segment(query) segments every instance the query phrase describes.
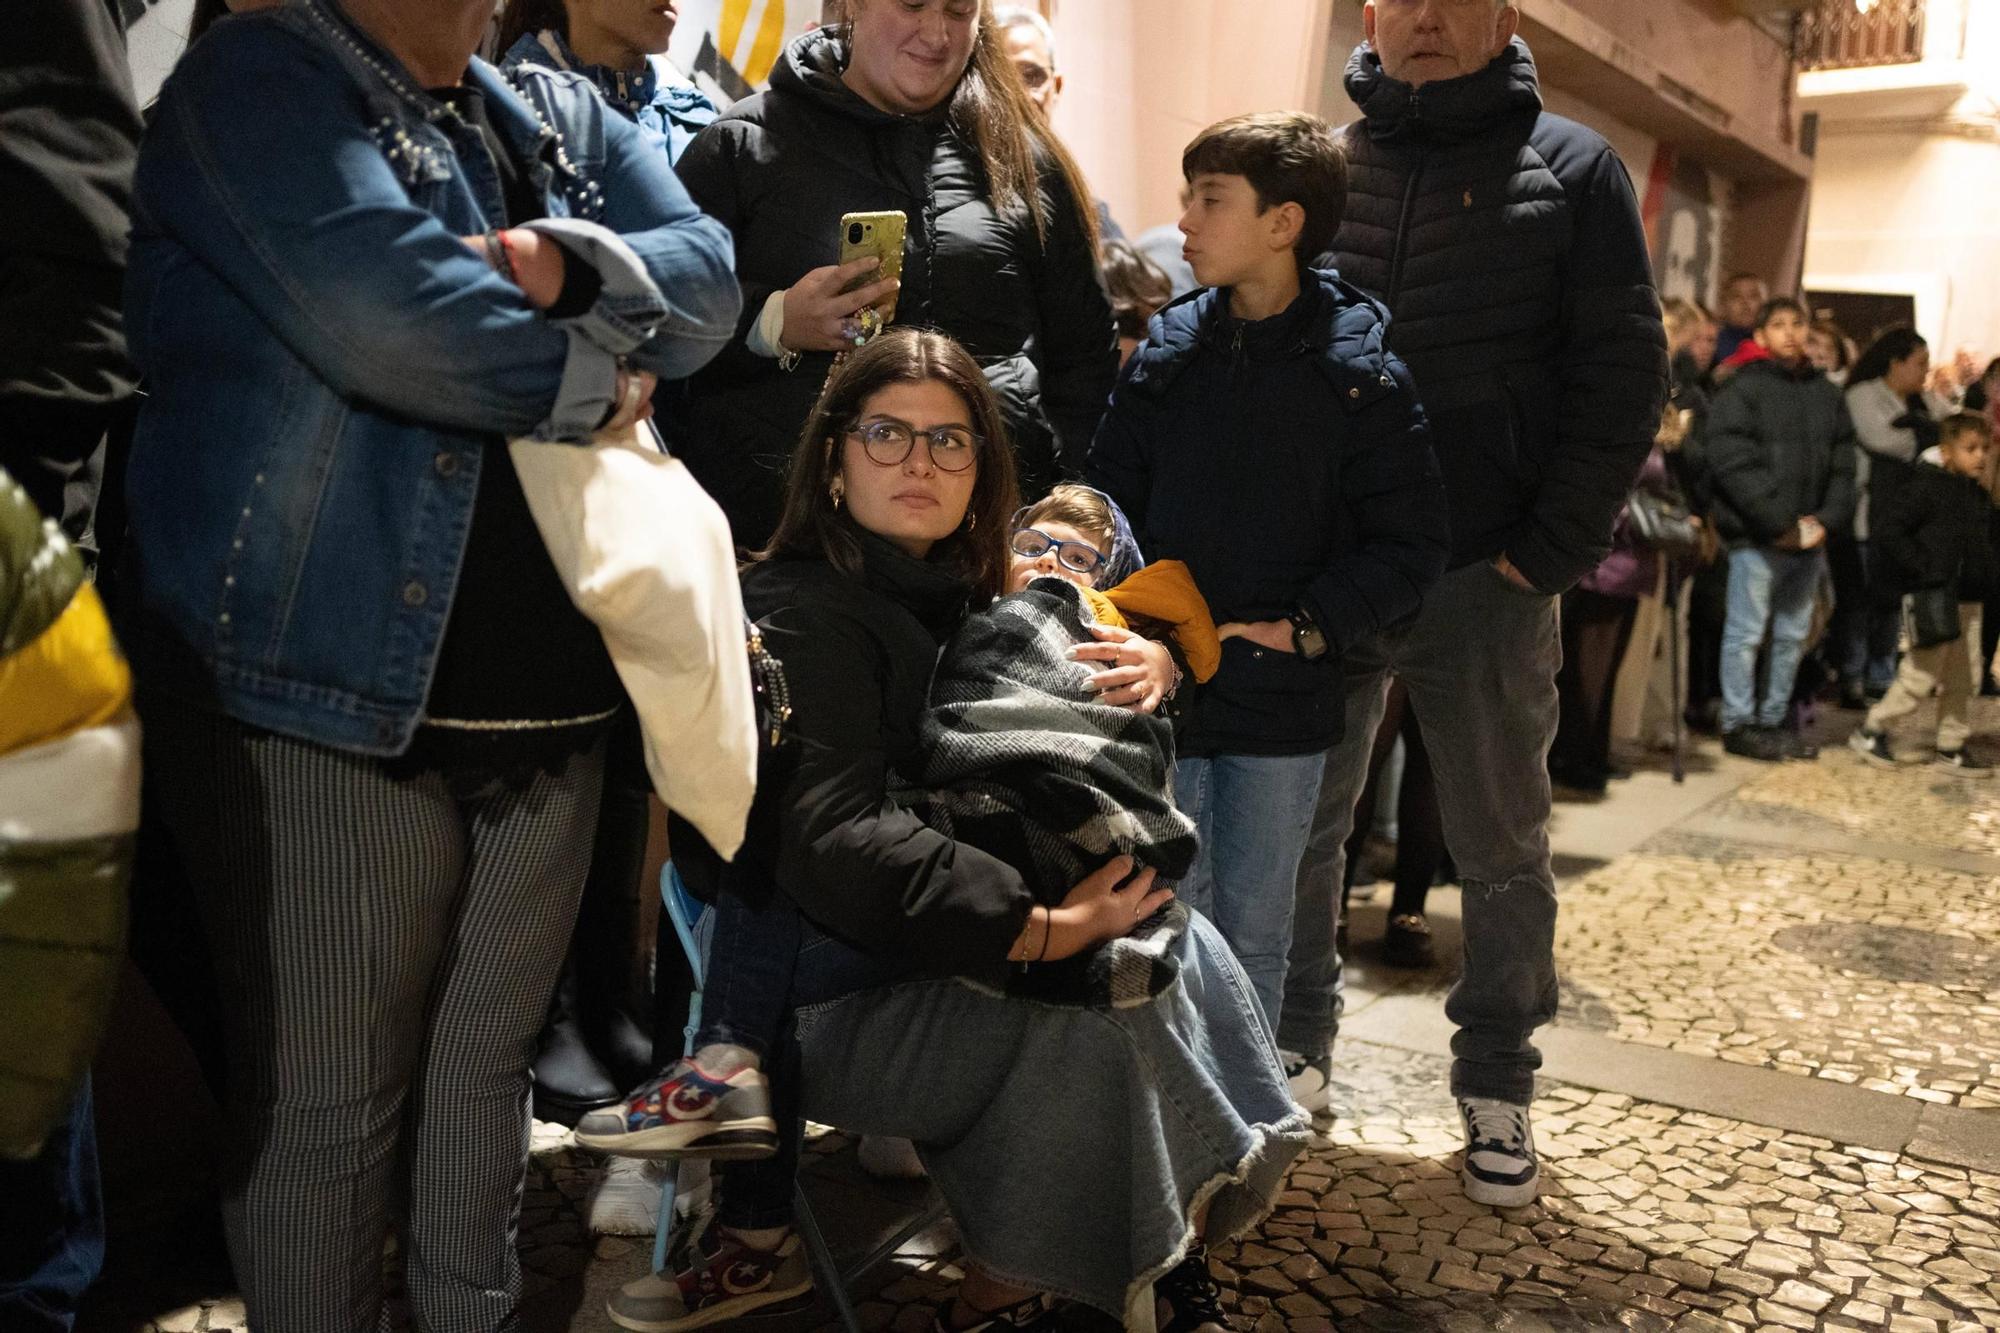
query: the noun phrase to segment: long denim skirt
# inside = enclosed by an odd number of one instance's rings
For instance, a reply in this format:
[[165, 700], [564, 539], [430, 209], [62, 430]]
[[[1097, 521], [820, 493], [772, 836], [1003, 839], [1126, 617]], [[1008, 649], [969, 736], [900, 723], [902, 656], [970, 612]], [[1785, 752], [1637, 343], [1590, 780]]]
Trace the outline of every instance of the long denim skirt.
[[963, 981], [929, 981], [864, 992], [799, 1014], [808, 1116], [851, 1131], [911, 1138], [954, 1214], [968, 1258], [995, 1277], [1091, 1304], [1145, 1333], [1155, 1327], [1150, 1285], [1183, 1258], [1195, 1238], [1191, 1218], [1207, 1207], [1205, 1238], [1215, 1244], [1242, 1235], [1271, 1209], [1288, 1168], [1308, 1143], [1309, 1118], [1290, 1099], [1287, 1081], [1245, 975], [1214, 927], [1197, 914], [1183, 940], [1180, 980], [1149, 1004], [1127, 1009], [1064, 1007], [1007, 997]]

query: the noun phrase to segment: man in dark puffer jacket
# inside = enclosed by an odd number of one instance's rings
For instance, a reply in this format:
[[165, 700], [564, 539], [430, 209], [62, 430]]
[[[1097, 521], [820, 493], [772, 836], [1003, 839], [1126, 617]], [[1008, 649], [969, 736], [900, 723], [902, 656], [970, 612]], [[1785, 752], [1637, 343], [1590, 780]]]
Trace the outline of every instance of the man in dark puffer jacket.
[[1530, 1037], [1557, 1009], [1553, 941], [1556, 909], [1547, 838], [1551, 791], [1543, 762], [1556, 725], [1557, 597], [1608, 552], [1612, 525], [1660, 422], [1666, 383], [1665, 341], [1640, 218], [1627, 173], [1605, 140], [1586, 128], [1542, 111], [1536, 73], [1512, 5], [1465, 0], [1374, 0], [1363, 12], [1369, 40], [1352, 58], [1345, 85], [1364, 116], [1345, 130], [1351, 203], [1328, 263], [1391, 310], [1390, 348], [1407, 362], [1428, 416], [1452, 511], [1453, 561], [1414, 623], [1371, 637], [1347, 654], [1344, 739], [1329, 753], [1311, 845], [1300, 871], [1295, 935], [1279, 1033], [1301, 1102], [1322, 1104], [1340, 1005], [1340, 965], [1333, 941], [1345, 843], [1382, 706], [1385, 672], [1405, 680], [1436, 768], [1450, 845], [1464, 882], [1465, 965], [1446, 1010], [1458, 1027], [1452, 1083], [1469, 1139], [1463, 1182], [1471, 1199], [1501, 1206], [1531, 1201], [1539, 1180], [1527, 1112], [1539, 1059]]

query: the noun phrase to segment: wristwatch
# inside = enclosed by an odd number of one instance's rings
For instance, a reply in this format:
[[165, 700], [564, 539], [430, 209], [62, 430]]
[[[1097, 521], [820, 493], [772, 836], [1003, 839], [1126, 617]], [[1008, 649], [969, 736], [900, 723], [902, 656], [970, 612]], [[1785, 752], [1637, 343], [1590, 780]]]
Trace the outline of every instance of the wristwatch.
[[1302, 609], [1295, 609], [1287, 617], [1293, 627], [1293, 646], [1298, 656], [1309, 661], [1324, 657], [1328, 650], [1328, 645], [1323, 632], [1310, 615]]

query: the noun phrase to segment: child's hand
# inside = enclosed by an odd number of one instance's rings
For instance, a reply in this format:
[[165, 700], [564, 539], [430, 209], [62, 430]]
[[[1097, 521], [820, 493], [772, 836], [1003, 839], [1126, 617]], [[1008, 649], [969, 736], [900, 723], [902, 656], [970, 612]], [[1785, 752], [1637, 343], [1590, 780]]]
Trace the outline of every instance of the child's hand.
[[1292, 654], [1296, 652], [1292, 623], [1286, 619], [1260, 622], [1228, 622], [1218, 626], [1218, 640], [1223, 641], [1240, 637], [1269, 650]]
[[1110, 668], [1092, 673], [1088, 683], [1100, 702], [1144, 713], [1154, 713], [1174, 685], [1176, 673], [1170, 652], [1164, 646], [1123, 627], [1098, 625], [1091, 627], [1100, 642], [1076, 646], [1069, 654], [1073, 660], [1111, 663]]

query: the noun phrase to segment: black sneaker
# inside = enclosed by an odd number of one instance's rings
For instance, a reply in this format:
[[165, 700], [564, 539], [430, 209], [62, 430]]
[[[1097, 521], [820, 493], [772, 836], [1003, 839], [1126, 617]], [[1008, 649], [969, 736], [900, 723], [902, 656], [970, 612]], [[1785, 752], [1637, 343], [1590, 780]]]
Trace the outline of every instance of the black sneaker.
[[1436, 961], [1428, 920], [1420, 913], [1395, 915], [1390, 918], [1383, 938], [1383, 956], [1387, 963], [1397, 968], [1419, 969], [1434, 966]]
[[1815, 761], [1819, 756], [1821, 748], [1801, 731], [1786, 729], [1778, 729], [1775, 733], [1783, 747], [1785, 759], [1801, 761]]
[[1157, 1333], [1227, 1333], [1227, 1317], [1221, 1306], [1219, 1286], [1209, 1271], [1206, 1246], [1197, 1241], [1186, 1257], [1173, 1269], [1155, 1283]]
[[1279, 1053], [1287, 1076], [1290, 1092], [1295, 1103], [1310, 1114], [1317, 1115], [1328, 1107], [1331, 1097], [1330, 1086], [1331, 1052], [1312, 1057], [1280, 1049]]
[[1895, 768], [1896, 762], [1889, 745], [1887, 734], [1879, 731], [1871, 732], [1865, 726], [1856, 729], [1848, 738], [1847, 746], [1867, 762], [1883, 768]]
[[1992, 765], [1977, 758], [1966, 749], [1962, 747], [1955, 750], [1940, 750], [1936, 752], [1935, 762], [1952, 769], [1964, 776], [1985, 778], [1991, 776], [1993, 769]]
[[1723, 747], [1727, 753], [1761, 762], [1776, 763], [1787, 759], [1787, 749], [1781, 737], [1769, 729], [1746, 725], [1723, 733]]
[[1527, 1106], [1490, 1098], [1460, 1097], [1459, 1104], [1466, 1141], [1461, 1177], [1464, 1194], [1473, 1202], [1496, 1207], [1521, 1207], [1533, 1202], [1538, 1194], [1539, 1168]]

